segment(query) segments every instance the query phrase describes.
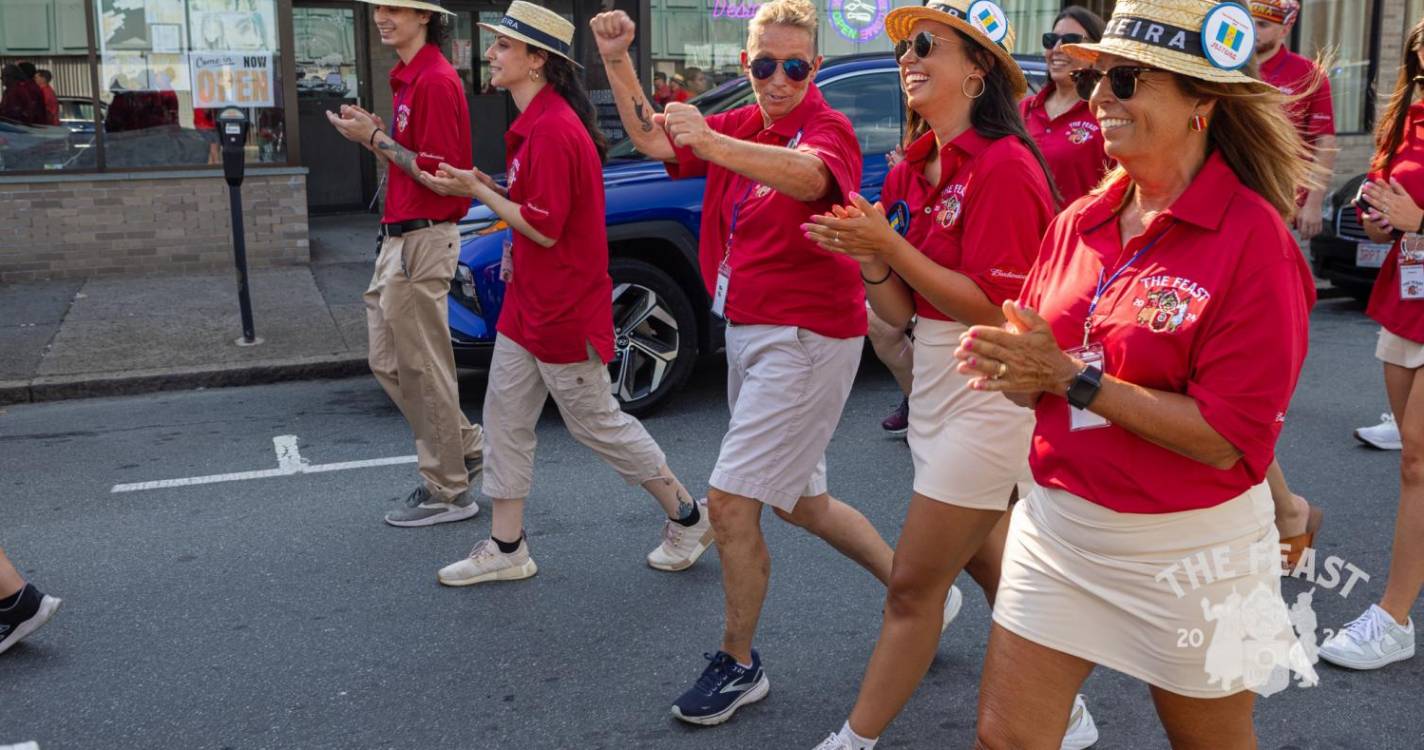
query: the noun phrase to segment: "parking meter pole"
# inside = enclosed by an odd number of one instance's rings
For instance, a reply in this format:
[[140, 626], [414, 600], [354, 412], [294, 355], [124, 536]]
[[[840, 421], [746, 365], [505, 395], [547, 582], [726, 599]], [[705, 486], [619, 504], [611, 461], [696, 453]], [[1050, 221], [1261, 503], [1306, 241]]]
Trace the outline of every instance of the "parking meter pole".
[[244, 172], [248, 119], [241, 109], [229, 107], [220, 112], [217, 118], [221, 142], [224, 177], [229, 189], [234, 258], [237, 274], [237, 284], [243, 337], [236, 342], [239, 346], [251, 346], [262, 342], [255, 335], [249, 290], [244, 227], [240, 190]]

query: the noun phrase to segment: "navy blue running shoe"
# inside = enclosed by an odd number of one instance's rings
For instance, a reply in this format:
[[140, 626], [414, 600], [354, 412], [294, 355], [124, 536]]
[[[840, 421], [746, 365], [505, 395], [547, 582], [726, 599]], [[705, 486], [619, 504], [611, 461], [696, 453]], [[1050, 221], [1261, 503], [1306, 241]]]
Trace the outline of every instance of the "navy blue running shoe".
[[717, 725], [729, 720], [739, 707], [762, 700], [769, 692], [770, 683], [763, 670], [759, 654], [753, 649], [751, 668], [741, 667], [731, 655], [720, 651], [713, 655], [703, 654], [710, 662], [694, 686], [685, 692], [672, 707], [672, 714], [682, 721], [705, 726]]

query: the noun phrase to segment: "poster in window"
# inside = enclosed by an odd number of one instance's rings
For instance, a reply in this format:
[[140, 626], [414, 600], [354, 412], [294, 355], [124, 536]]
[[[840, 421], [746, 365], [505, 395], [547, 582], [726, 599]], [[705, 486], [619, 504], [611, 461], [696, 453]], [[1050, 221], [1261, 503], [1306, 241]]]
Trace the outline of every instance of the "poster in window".
[[102, 58], [100, 83], [104, 90], [113, 95], [131, 91], [149, 91], [154, 89], [150, 79], [148, 61], [143, 53], [135, 51], [108, 52]]
[[99, 0], [97, 9], [98, 17], [100, 47], [104, 50], [145, 50], [150, 48], [146, 0]]
[[189, 0], [189, 17], [190, 49], [194, 51], [275, 51], [277, 47], [276, 16], [274, 0]]
[[149, 28], [153, 51], [157, 53], [178, 53], [182, 51], [182, 43], [181, 26], [174, 24], [151, 24]]

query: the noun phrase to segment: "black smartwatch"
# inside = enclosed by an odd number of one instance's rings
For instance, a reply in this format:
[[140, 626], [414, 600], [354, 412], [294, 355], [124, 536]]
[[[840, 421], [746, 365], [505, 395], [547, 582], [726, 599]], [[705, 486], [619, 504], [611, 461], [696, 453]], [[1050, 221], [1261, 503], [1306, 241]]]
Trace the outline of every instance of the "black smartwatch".
[[1101, 386], [1102, 370], [1096, 366], [1090, 365], [1083, 368], [1073, 379], [1068, 389], [1066, 396], [1069, 403], [1074, 407], [1081, 410], [1087, 409], [1099, 392]]

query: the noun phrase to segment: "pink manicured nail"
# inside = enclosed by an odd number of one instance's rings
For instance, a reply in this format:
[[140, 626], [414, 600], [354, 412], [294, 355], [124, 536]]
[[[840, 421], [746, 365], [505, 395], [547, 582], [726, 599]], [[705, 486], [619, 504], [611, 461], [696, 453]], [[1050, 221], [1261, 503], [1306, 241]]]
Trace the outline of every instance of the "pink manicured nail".
[[969, 357], [968, 364], [972, 367], [977, 366], [977, 357]]
[[967, 351], [972, 350], [972, 346], [973, 342], [972, 336], [963, 342], [963, 348]]

